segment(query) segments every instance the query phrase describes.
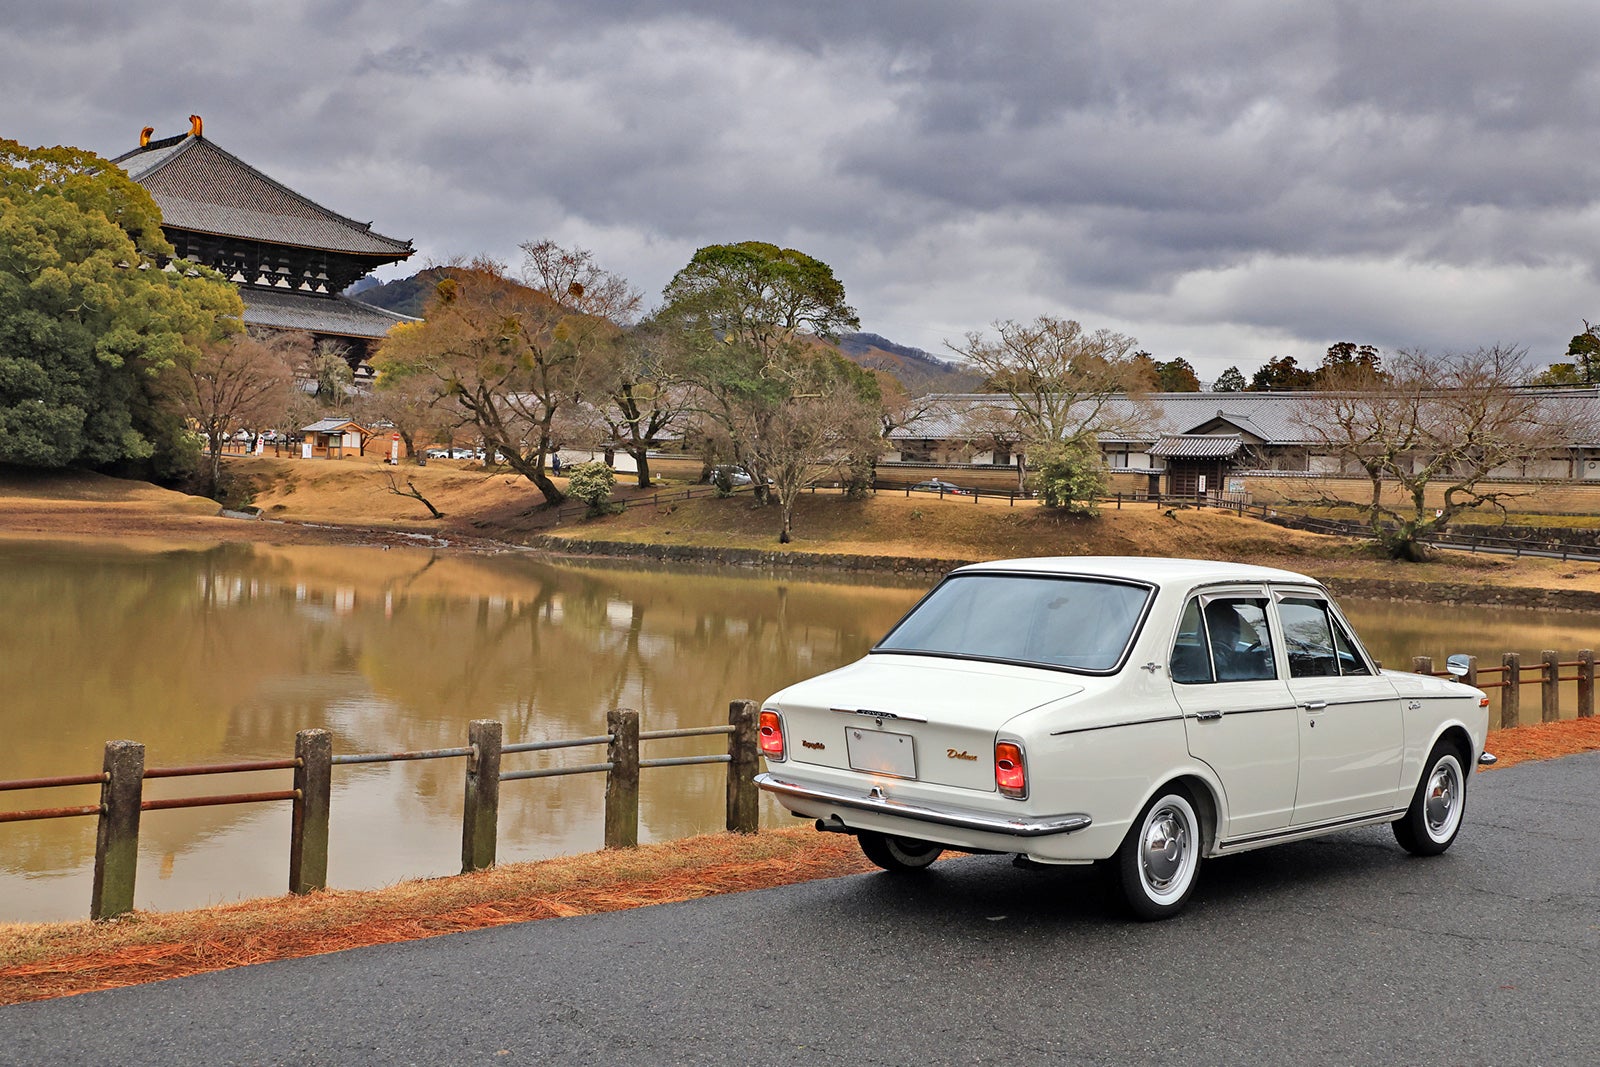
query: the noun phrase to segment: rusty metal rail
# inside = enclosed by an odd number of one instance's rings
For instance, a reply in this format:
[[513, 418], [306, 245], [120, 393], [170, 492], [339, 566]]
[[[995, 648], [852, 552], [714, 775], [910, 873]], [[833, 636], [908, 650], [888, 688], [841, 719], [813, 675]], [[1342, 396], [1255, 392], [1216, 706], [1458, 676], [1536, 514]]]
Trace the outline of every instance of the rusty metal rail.
[[205, 775], [288, 769], [294, 769], [301, 764], [296, 758], [276, 760], [248, 761], [226, 764], [196, 765], [161, 768], [146, 768], [143, 773], [144, 779], [198, 776]]
[[175, 809], [301, 799], [303, 793], [299, 790], [292, 789], [276, 791], [148, 800], [142, 800], [140, 806], [141, 811], [166, 810]]
[[86, 785], [99, 785], [108, 780], [107, 774], [103, 772], [99, 774], [89, 775], [65, 776], [0, 781], [0, 791], [37, 789]]
[[13, 812], [0, 812], [0, 823], [29, 821], [103, 814], [104, 809], [101, 804], [72, 807], [65, 807], [49, 809], [37, 809]]

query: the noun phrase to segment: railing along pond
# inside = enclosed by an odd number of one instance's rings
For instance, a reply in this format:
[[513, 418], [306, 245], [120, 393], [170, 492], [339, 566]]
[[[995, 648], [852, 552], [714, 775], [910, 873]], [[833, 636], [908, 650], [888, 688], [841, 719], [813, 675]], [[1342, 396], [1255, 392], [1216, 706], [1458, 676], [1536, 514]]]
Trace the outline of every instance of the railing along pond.
[[[133, 741], [108, 741], [101, 774], [0, 781], [0, 791], [101, 786], [99, 804], [0, 812], [0, 823], [95, 815], [98, 823], [90, 914], [95, 919], [111, 918], [133, 910], [140, 818], [144, 811], [289, 800], [293, 802], [289, 863], [289, 892], [302, 895], [326, 887], [332, 774], [334, 766], [448, 758], [466, 758], [461, 857], [463, 872], [485, 869], [495, 864], [500, 786], [504, 782], [580, 774], [605, 773], [604, 847], [629, 848], [638, 844], [640, 771], [647, 768], [711, 764], [727, 765], [726, 829], [751, 834], [759, 825], [759, 794], [753, 780], [758, 767], [757, 704], [743, 699], [729, 704], [728, 725], [642, 732], [638, 712], [624, 708], [607, 713], [607, 734], [580, 738], [504, 743], [500, 721], [471, 720], [467, 746], [421, 751], [334, 755], [330, 732], [316, 728], [297, 733], [294, 758], [146, 769], [143, 745]], [[142, 783], [148, 779], [293, 769], [293, 789], [144, 800]], [[502, 771], [502, 757], [515, 754], [605, 746], [605, 761], [580, 765]], [[651, 759], [641, 758], [641, 741], [727, 736], [726, 753]]]
[[[641, 732], [638, 712], [625, 709], [608, 712], [606, 735], [504, 744], [500, 721], [470, 721], [467, 746], [423, 751], [334, 755], [331, 734], [318, 728], [297, 733], [295, 758], [167, 768], [144, 768], [144, 746], [132, 741], [108, 741], [100, 774], [0, 781], [0, 791], [101, 785], [100, 804], [0, 812], [0, 823], [94, 815], [99, 818], [90, 917], [108, 919], [132, 910], [141, 811], [288, 800], [293, 802], [289, 864], [289, 892], [302, 894], [326, 887], [332, 770], [334, 766], [448, 758], [466, 758], [461, 857], [463, 872], [485, 869], [495, 864], [500, 784], [505, 782], [589, 773], [605, 773], [604, 847], [628, 848], [638, 844], [640, 770], [647, 768], [705, 764], [727, 764], [726, 829], [736, 832], [756, 832], [759, 821], [759, 794], [753, 780], [759, 761], [756, 702], [741, 700], [730, 703], [728, 725]], [[1560, 720], [1560, 682], [1576, 682], [1578, 718], [1594, 715], [1595, 655], [1588, 648], [1563, 661], [1555, 651], [1542, 651], [1539, 664], [1522, 665], [1520, 653], [1503, 653], [1500, 666], [1481, 667], [1469, 656], [1465, 683], [1500, 693], [1499, 728], [1512, 728], [1520, 723], [1522, 686], [1539, 685], [1542, 723]], [[144, 800], [141, 791], [145, 779], [293, 769], [292, 790]], [[522, 770], [501, 770], [504, 755], [606, 745], [604, 762]], [[727, 753], [652, 759], [641, 758], [641, 741], [727, 735]], [[1413, 672], [1437, 676], [1430, 656], [1413, 658]]]

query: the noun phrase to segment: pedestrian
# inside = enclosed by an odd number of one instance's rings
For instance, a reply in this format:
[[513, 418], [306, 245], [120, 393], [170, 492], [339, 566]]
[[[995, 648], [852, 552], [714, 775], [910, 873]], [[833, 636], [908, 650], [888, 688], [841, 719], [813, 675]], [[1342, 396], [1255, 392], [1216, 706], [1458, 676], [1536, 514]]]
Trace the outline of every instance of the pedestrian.
[[559, 454], [553, 454], [551, 460], [552, 470], [555, 476], [560, 476], [561, 472], [561, 462]]

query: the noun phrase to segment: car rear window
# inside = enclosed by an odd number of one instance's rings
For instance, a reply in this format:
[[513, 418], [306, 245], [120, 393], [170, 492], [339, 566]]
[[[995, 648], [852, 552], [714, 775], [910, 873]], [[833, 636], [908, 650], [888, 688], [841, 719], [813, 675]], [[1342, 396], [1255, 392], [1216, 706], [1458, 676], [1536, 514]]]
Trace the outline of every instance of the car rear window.
[[951, 576], [924, 599], [875, 647], [874, 651], [940, 655], [1020, 663], [1089, 672], [1107, 672], [1116, 669], [1132, 641], [1152, 592], [1147, 586], [1085, 578], [982, 574], [957, 575]]

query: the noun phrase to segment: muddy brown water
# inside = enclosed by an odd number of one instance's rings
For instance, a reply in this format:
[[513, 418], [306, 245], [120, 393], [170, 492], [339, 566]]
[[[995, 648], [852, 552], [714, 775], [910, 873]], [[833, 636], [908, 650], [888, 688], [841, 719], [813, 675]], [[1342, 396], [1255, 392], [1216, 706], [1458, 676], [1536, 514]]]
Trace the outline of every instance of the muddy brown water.
[[[471, 718], [500, 719], [508, 742], [600, 735], [608, 708], [635, 707], [646, 730], [720, 724], [732, 699], [754, 698], [860, 657], [932, 583], [718, 570], [658, 570], [409, 549], [161, 544], [0, 538], [0, 780], [97, 772], [107, 739], [140, 740], [151, 768], [291, 756], [297, 729], [330, 729], [336, 752], [382, 752], [461, 746]], [[450, 759], [335, 768], [329, 882], [339, 888], [369, 887], [459, 870], [463, 761]], [[288, 803], [146, 812], [142, 825], [137, 907], [166, 910], [282, 892], [287, 881]], [[1347, 601], [1342, 604], [1375, 656], [1402, 668], [1417, 654], [1475, 653], [1487, 664], [1512, 649], [1531, 662], [1544, 647], [1571, 653], [1600, 639], [1588, 615]], [[0, 824], [0, 922], [80, 918], [87, 914], [94, 844], [93, 818]], [[507, 782], [502, 790], [499, 857], [511, 862], [601, 847], [602, 776]], [[641, 805], [641, 839], [664, 840], [722, 828], [724, 769], [713, 766], [647, 769]], [[287, 771], [147, 782], [148, 797], [287, 789]], [[94, 788], [0, 793], [0, 811], [94, 803]], [[598, 761], [596, 749], [507, 756], [505, 769]], [[647, 743], [646, 757], [717, 752], [721, 738]], [[1524, 718], [1538, 719], [1537, 688], [1524, 687]], [[763, 817], [780, 826], [792, 821], [769, 803]]]

